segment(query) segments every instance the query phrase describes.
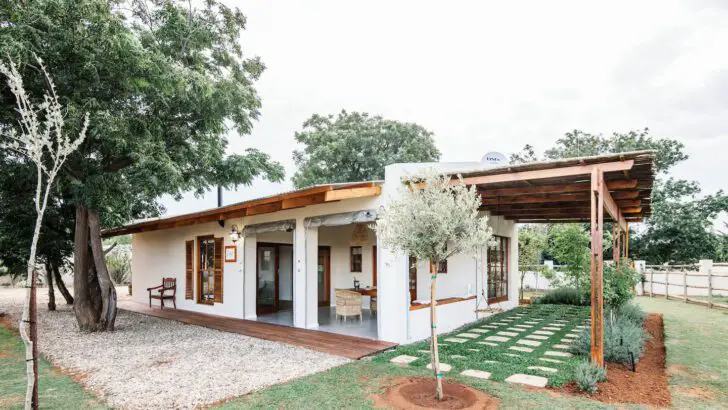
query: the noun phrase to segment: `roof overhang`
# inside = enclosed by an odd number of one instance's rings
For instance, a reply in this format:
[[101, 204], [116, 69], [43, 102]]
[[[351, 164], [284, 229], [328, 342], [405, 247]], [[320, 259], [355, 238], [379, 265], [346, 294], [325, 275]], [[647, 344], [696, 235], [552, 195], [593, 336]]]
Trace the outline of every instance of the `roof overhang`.
[[381, 186], [379, 182], [369, 182], [330, 184], [320, 185], [308, 188], [211, 209], [167, 218], [161, 218], [134, 223], [120, 227], [103, 230], [102, 237], [108, 237], [182, 227], [191, 225], [271, 213], [279, 211], [344, 200], [378, 196], [381, 192]]

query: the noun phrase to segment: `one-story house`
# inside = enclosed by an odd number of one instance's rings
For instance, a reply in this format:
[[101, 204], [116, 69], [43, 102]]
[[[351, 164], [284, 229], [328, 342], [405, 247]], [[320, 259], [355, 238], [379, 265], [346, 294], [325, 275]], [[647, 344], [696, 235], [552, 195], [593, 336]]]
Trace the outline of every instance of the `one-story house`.
[[[105, 237], [132, 234], [132, 269], [133, 301], [148, 304], [147, 288], [159, 285], [164, 277], [177, 278], [176, 309], [383, 340], [398, 343], [408, 343], [429, 337], [429, 264], [386, 249], [371, 228], [379, 209], [397, 196], [404, 177], [420, 169], [433, 167], [444, 174], [461, 175], [465, 184], [476, 185], [483, 198], [482, 214], [488, 217], [496, 239], [496, 247], [483, 246], [478, 255], [457, 255], [438, 266], [438, 332], [446, 332], [478, 319], [478, 312], [493, 307], [508, 309], [518, 306], [518, 222], [590, 221], [590, 178], [599, 170], [615, 200], [620, 222], [641, 221], [649, 212], [654, 153], [637, 152], [515, 165], [495, 164], [486, 156], [483, 162], [396, 164], [386, 167], [384, 180], [352, 183], [326, 184], [183, 215], [143, 221], [102, 232]], [[351, 289], [362, 295], [362, 319], [344, 323], [335, 317], [336, 289]], [[609, 221], [612, 208], [604, 218]]]

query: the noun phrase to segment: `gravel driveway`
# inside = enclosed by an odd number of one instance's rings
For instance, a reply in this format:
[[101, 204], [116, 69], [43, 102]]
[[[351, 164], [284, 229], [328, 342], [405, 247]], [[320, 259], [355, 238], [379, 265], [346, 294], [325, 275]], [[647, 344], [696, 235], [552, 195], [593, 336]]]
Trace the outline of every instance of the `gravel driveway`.
[[[348, 359], [293, 346], [147, 316], [120, 310], [116, 320], [116, 331], [105, 333], [80, 333], [70, 306], [56, 293], [57, 312], [47, 312], [47, 289], [39, 289], [38, 299], [40, 347], [43, 354], [59, 367], [87, 375], [84, 384], [115, 408], [190, 408], [245, 394], [258, 389], [344, 364]], [[22, 309], [24, 289], [0, 289], [0, 311], [19, 317]], [[118, 288], [120, 300], [127, 290]]]

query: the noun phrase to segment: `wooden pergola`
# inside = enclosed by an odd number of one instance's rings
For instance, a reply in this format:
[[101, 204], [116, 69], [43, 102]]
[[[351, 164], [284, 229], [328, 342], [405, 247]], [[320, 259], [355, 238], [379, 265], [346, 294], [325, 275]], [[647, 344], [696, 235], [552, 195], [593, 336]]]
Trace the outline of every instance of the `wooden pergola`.
[[651, 193], [654, 180], [655, 151], [637, 151], [624, 153], [499, 167], [476, 172], [462, 174], [463, 182], [468, 185], [475, 185], [482, 197], [483, 209], [492, 214], [522, 223], [591, 223], [591, 272], [592, 292], [591, 297], [592, 339], [591, 354], [593, 362], [600, 366], [604, 365], [603, 343], [603, 239], [605, 222], [613, 222], [613, 246], [615, 263], [619, 263], [620, 257], [629, 253], [629, 222], [642, 222], [651, 213]]

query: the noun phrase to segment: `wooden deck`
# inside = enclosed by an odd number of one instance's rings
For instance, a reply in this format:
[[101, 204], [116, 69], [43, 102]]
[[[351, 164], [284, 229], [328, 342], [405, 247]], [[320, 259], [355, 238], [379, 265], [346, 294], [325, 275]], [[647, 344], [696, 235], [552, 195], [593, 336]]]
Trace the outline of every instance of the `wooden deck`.
[[168, 309], [162, 310], [157, 307], [150, 308], [144, 304], [128, 301], [118, 301], [119, 309], [205, 327], [217, 330], [240, 334], [261, 339], [285, 343], [355, 360], [389, 349], [394, 348], [397, 344], [388, 342], [332, 333], [291, 327], [260, 322], [226, 317], [181, 310]]

